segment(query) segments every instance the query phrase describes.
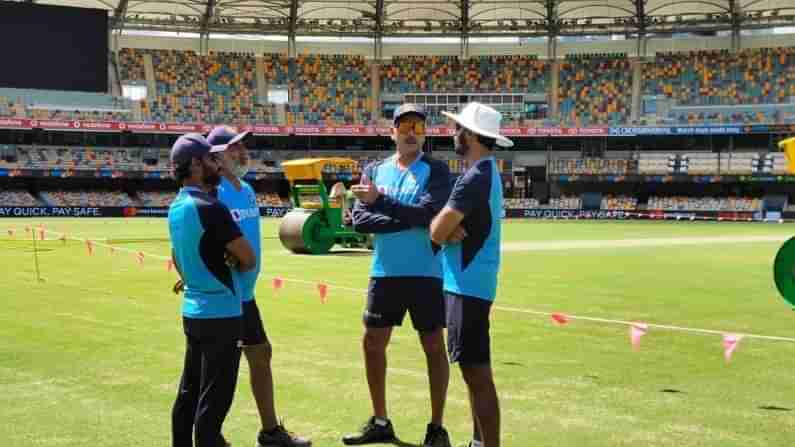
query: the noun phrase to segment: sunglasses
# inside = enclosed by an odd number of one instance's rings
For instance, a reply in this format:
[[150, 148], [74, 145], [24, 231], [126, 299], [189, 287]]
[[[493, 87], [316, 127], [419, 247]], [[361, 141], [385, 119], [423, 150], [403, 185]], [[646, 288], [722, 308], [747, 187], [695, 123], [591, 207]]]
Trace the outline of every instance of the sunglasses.
[[406, 135], [413, 131], [415, 135], [421, 136], [425, 134], [426, 127], [424, 121], [403, 121], [398, 124], [397, 129], [400, 134]]

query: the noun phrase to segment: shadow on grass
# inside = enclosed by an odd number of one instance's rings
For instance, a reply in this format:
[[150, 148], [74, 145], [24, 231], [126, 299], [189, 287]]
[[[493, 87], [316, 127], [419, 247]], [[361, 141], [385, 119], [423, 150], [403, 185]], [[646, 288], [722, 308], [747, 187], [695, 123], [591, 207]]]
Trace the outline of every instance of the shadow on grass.
[[770, 405], [767, 405], [763, 406], [757, 407], [762, 410], [773, 411], [775, 411], [788, 412], [793, 410], [790, 408], [776, 406]]
[[374, 252], [367, 250], [368, 251], [363, 250], [345, 249], [341, 249], [337, 250], [334, 250], [323, 256], [341, 256], [350, 257], [367, 256], [371, 256]]
[[419, 444], [406, 443], [406, 442], [400, 440], [396, 440], [386, 444], [387, 445], [391, 445], [399, 447], [421, 447], [421, 445]]
[[660, 390], [660, 392], [664, 393], [675, 394], [686, 394], [686, 392], [680, 390], [669, 388], [664, 389]]

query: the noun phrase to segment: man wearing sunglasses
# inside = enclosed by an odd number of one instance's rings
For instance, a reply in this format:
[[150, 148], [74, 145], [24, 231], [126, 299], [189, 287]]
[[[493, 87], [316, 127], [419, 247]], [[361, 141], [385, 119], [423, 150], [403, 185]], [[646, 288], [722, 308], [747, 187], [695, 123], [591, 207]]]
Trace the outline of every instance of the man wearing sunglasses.
[[365, 330], [363, 341], [366, 373], [374, 414], [359, 432], [342, 438], [347, 446], [395, 441], [395, 432], [387, 415], [386, 394], [386, 350], [394, 326], [400, 326], [408, 311], [426, 356], [431, 398], [431, 421], [427, 427], [423, 447], [450, 447], [449, 437], [443, 426], [443, 415], [449, 378], [449, 366], [444, 346], [445, 315], [440, 258], [436, 255], [440, 247], [432, 244], [429, 235], [429, 224], [448, 199], [451, 188], [449, 168], [446, 163], [433, 159], [422, 153], [425, 136], [425, 113], [414, 104], [404, 104], [395, 111], [392, 138], [396, 146], [396, 154], [366, 167], [360, 185], [353, 185], [351, 189], [357, 200], [353, 213], [354, 228], [360, 232], [374, 234], [375, 251], [368, 290], [368, 300], [363, 319]]
[[[511, 147], [513, 142], [500, 134], [501, 114], [491, 107], [474, 102], [467, 105], [460, 114], [442, 113], [456, 122], [456, 133], [454, 139], [456, 153], [469, 162], [471, 167], [457, 180], [447, 205], [431, 222], [431, 239], [444, 246], [442, 253], [450, 362], [458, 362], [468, 388], [474, 426], [473, 440], [469, 447], [499, 447], [500, 415], [498, 398], [493, 380], [490, 351], [489, 318], [491, 306], [496, 296], [497, 278], [500, 261], [500, 240], [503, 197], [501, 180], [493, 153], [496, 146]], [[467, 235], [462, 241], [455, 235], [462, 224]]]

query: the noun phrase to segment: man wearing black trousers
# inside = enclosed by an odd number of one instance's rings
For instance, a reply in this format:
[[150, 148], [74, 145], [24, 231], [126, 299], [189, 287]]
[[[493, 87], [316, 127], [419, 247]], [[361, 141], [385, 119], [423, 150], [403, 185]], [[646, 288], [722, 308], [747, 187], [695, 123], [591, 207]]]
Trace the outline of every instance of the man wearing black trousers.
[[255, 267], [256, 260], [252, 247], [246, 240], [226, 207], [204, 191], [218, 186], [220, 180], [218, 154], [224, 147], [213, 148], [200, 134], [188, 134], [178, 138], [171, 151], [171, 161], [181, 190], [169, 208], [168, 222], [174, 263], [183, 281], [184, 293], [182, 310], [186, 347], [184, 367], [177, 398], [172, 411], [172, 447], [193, 447], [195, 438], [197, 447], [224, 447], [228, 445], [222, 435], [222, 425], [232, 403], [236, 386], [241, 352], [239, 344], [242, 328], [239, 274]]

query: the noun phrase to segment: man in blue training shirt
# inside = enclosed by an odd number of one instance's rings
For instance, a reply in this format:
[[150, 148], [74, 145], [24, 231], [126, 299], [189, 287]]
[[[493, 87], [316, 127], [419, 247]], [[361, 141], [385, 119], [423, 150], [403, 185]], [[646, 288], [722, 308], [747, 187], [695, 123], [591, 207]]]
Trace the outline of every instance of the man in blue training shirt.
[[194, 436], [198, 447], [223, 447], [228, 445], [221, 434], [223, 423], [233, 400], [237, 379], [240, 356], [241, 319], [240, 282], [238, 275], [255, 267], [256, 260], [252, 248], [243, 236], [226, 207], [206, 193], [207, 189], [217, 186], [220, 181], [218, 155], [222, 148], [213, 148], [200, 134], [186, 134], [179, 138], [172, 147], [170, 157], [176, 179], [182, 188], [169, 208], [168, 221], [173, 261], [183, 281], [184, 295], [182, 309], [186, 348], [184, 366], [177, 398], [172, 411], [172, 447], [192, 447]]
[[[500, 261], [500, 231], [503, 206], [502, 184], [492, 151], [496, 145], [509, 148], [514, 143], [500, 134], [501, 114], [490, 107], [474, 102], [467, 105], [458, 115], [442, 112], [456, 122], [455, 151], [470, 163], [470, 168], [457, 180], [447, 204], [431, 224], [431, 239], [444, 246], [442, 256], [448, 332], [448, 349], [451, 361], [459, 363], [463, 377], [468, 387], [473, 418], [474, 434], [470, 447], [499, 447], [500, 417], [499, 404], [491, 367], [489, 324], [490, 308], [496, 296], [497, 278]], [[462, 224], [466, 235], [460, 243], [455, 235]]]
[[218, 199], [229, 208], [234, 221], [239, 225], [245, 238], [252, 245], [256, 258], [256, 268], [240, 274], [242, 286], [243, 335], [242, 339], [244, 352], [249, 365], [251, 386], [261, 419], [261, 429], [257, 438], [257, 447], [309, 447], [312, 443], [290, 433], [277, 420], [274, 402], [274, 389], [271, 368], [272, 348], [266, 333], [255, 298], [256, 283], [261, 267], [261, 243], [260, 216], [255, 193], [252, 187], [242, 179], [248, 171], [249, 156], [246, 141], [249, 132], [238, 133], [228, 126], [217, 126], [208, 134], [208, 142], [215, 147], [224, 147], [221, 169], [222, 179], [216, 191]]
[[422, 447], [450, 447], [449, 437], [443, 426], [443, 414], [449, 378], [449, 366], [444, 346], [443, 332], [445, 321], [440, 259], [437, 254], [439, 248], [431, 243], [428, 227], [432, 219], [443, 206], [449, 196], [451, 185], [449, 169], [446, 163], [433, 159], [422, 153], [425, 131], [425, 113], [412, 104], [404, 104], [395, 111], [392, 137], [397, 149], [395, 155], [366, 167], [360, 185], [352, 186], [352, 192], [358, 199], [353, 211], [353, 227], [361, 233], [374, 233], [375, 252], [368, 291], [368, 302], [363, 318], [365, 329], [363, 344], [367, 377], [374, 413], [359, 433], [345, 436], [342, 441], [349, 446], [394, 441], [395, 433], [386, 411], [386, 349], [394, 326], [400, 326], [408, 311], [426, 354], [430, 386], [432, 414]]

